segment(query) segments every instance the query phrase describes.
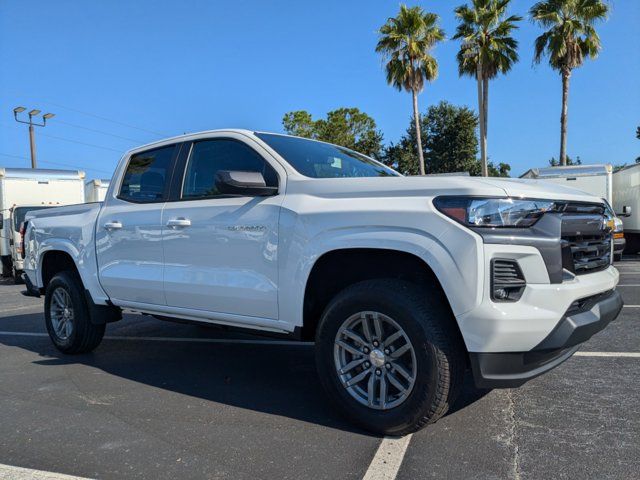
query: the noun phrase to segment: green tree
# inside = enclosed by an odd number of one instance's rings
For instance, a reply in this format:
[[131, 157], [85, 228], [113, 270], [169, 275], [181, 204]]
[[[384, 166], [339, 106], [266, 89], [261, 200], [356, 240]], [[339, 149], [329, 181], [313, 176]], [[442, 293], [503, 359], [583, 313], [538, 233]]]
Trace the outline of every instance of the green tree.
[[566, 147], [569, 83], [572, 71], [582, 65], [586, 57], [596, 58], [601, 48], [601, 42], [594, 26], [597, 21], [605, 20], [608, 14], [609, 6], [601, 0], [544, 0], [533, 5], [529, 12], [532, 20], [547, 30], [535, 40], [534, 62], [539, 63], [544, 55], [548, 56], [550, 66], [561, 74], [562, 80], [562, 98], [561, 121], [560, 160], [562, 165], [566, 165]]
[[517, 23], [523, 18], [516, 15], [507, 16], [507, 9], [511, 0], [471, 0], [470, 5], [463, 5], [455, 8], [455, 14], [460, 22], [453, 38], [463, 41], [457, 56], [459, 76], [467, 75], [476, 78], [478, 93], [478, 108], [480, 120], [480, 144], [482, 167], [482, 172], [484, 176], [488, 175], [487, 154], [488, 111], [489, 97], [489, 80], [494, 78], [500, 73], [506, 74], [518, 60], [517, 47], [518, 43], [512, 36], [513, 31], [518, 28]]
[[[476, 132], [478, 125], [478, 117], [471, 109], [453, 105], [447, 102], [442, 102], [430, 107], [425, 115], [421, 119], [421, 129], [426, 139], [423, 153], [429, 173], [468, 172], [472, 175], [481, 175], [481, 162], [477, 159], [478, 143]], [[410, 122], [408, 129], [398, 143], [389, 145], [385, 150], [382, 160], [386, 164], [406, 175], [414, 175], [419, 174], [419, 170], [415, 148], [416, 131], [414, 122]], [[490, 176], [509, 176], [510, 166], [501, 162], [497, 167], [489, 161], [488, 167]]]
[[400, 11], [396, 17], [390, 18], [379, 30], [380, 38], [376, 47], [376, 52], [381, 53], [387, 62], [385, 67], [386, 71], [387, 82], [399, 90], [404, 90], [412, 93], [413, 103], [414, 123], [417, 134], [416, 139], [420, 174], [425, 174], [425, 164], [423, 153], [421, 133], [418, 127], [420, 120], [418, 105], [418, 94], [423, 90], [425, 81], [431, 82], [437, 78], [438, 72], [438, 63], [431, 53], [433, 47], [445, 38], [445, 33], [438, 25], [438, 16], [433, 13], [425, 12], [419, 7], [410, 8], [401, 4]]
[[365, 113], [356, 108], [339, 108], [328, 113], [326, 119], [314, 120], [311, 114], [303, 110], [285, 113], [282, 121], [284, 129], [289, 134], [328, 142], [343, 146], [371, 156], [378, 157], [381, 151], [383, 138], [382, 134], [377, 128], [375, 120]]

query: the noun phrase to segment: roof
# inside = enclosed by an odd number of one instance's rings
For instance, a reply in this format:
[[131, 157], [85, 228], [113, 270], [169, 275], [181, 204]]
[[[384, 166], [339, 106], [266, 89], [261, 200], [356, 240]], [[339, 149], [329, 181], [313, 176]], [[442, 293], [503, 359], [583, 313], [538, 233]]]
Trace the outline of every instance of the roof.
[[519, 177], [522, 178], [548, 178], [572, 176], [576, 177], [581, 176], [590, 176], [605, 175], [612, 172], [612, 164], [599, 164], [597, 165], [580, 165], [534, 168], [529, 170]]
[[85, 172], [80, 170], [66, 170], [44, 169], [18, 168], [4, 168], [0, 167], [0, 178], [29, 179], [54, 180], [84, 179], [85, 175]]

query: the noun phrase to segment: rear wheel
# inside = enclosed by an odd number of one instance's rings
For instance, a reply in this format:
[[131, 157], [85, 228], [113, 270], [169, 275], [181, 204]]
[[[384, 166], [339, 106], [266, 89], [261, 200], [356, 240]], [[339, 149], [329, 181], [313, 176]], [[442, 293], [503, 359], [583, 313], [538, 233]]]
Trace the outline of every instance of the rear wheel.
[[57, 274], [48, 284], [45, 297], [45, 319], [47, 330], [52, 341], [57, 349], [64, 353], [73, 354], [90, 352], [100, 344], [105, 332], [105, 324], [92, 324], [81, 281], [77, 274], [66, 271]]
[[337, 407], [350, 419], [366, 429], [380, 434], [403, 435], [419, 429], [443, 416], [455, 400], [461, 384], [465, 369], [464, 348], [450, 312], [439, 295], [433, 295], [411, 283], [395, 280], [373, 280], [356, 284], [344, 290], [330, 303], [321, 319], [316, 340], [316, 358], [321, 382]]
[[0, 259], [2, 266], [2, 276], [5, 277], [10, 277], [12, 274], [12, 264], [11, 260], [9, 256], [1, 256]]

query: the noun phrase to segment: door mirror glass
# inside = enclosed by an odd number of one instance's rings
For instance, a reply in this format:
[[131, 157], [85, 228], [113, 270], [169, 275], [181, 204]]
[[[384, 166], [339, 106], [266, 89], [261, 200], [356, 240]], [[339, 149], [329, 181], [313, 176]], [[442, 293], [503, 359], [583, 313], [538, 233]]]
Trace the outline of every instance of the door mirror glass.
[[216, 173], [215, 180], [215, 184], [218, 191], [222, 194], [231, 194], [247, 196], [267, 196], [276, 194], [278, 189], [274, 186], [267, 186], [264, 177], [261, 172], [239, 171], [220, 170]]
[[2, 230], [4, 221], [4, 215], [2, 214], [0, 214], [0, 230]]

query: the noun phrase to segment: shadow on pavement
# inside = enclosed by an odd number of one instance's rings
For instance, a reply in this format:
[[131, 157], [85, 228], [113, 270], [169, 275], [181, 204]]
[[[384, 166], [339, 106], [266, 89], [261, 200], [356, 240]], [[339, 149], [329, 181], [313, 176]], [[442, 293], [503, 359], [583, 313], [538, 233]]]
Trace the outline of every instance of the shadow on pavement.
[[[291, 418], [342, 430], [363, 434], [367, 433], [354, 427], [331, 408], [318, 379], [315, 367], [313, 346], [307, 345], [284, 345], [221, 344], [178, 342], [144, 342], [145, 332], [138, 330], [140, 341], [105, 340], [93, 353], [73, 356], [60, 354], [45, 337], [0, 336], [0, 344], [32, 351], [43, 358], [32, 363], [44, 367], [67, 365], [83, 365], [99, 369], [111, 375], [142, 384], [218, 403]], [[448, 415], [452, 415], [483, 397], [489, 391], [476, 389], [468, 373], [461, 394]], [[42, 318], [38, 315], [18, 315], [12, 318], [13, 329], [20, 324], [33, 324]], [[107, 382], [102, 388], [109, 389], [114, 388], [113, 382]], [[186, 332], [195, 333], [196, 329], [186, 326]]]

